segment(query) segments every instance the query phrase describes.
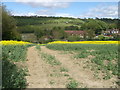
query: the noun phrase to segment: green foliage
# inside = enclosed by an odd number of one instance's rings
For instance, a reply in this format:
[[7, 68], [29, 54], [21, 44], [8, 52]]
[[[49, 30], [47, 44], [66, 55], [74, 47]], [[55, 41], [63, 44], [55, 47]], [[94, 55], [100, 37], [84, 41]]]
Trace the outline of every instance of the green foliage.
[[91, 29], [85, 31], [88, 33], [85, 34], [84, 39], [91, 40], [93, 40], [95, 36], [95, 31]]
[[16, 23], [15, 19], [11, 17], [9, 13], [6, 9], [4, 5], [2, 8], [2, 39], [5, 40], [21, 40], [21, 36], [20, 35], [17, 31], [16, 28]]
[[49, 83], [52, 85], [53, 84], [55, 84], [55, 81], [50, 81]]
[[[34, 31], [35, 35], [36, 35], [39, 42], [42, 43], [47, 43], [53, 41], [55, 39], [63, 39], [67, 37], [67, 35], [61, 27], [54, 27], [51, 29], [47, 29], [47, 27], [44, 29], [38, 27], [34, 27], [36, 28]], [[46, 34], [46, 32], [47, 32], [47, 33]]]
[[[61, 17], [46, 17], [32, 16], [28, 17], [24, 16], [13, 16], [17, 22], [17, 30], [22, 33], [33, 33], [37, 36], [37, 40], [35, 41], [38, 41], [41, 43], [48, 43], [46, 42], [50, 42], [48, 41], [50, 40], [46, 41], [42, 38], [45, 37], [45, 36], [52, 41], [55, 39], [62, 40], [66, 40], [67, 36], [70, 41], [77, 40], [78, 40], [77, 38], [75, 39], [75, 37], [68, 37], [66, 33], [65, 34], [64, 30], [83, 30], [87, 32], [86, 36], [85, 34], [84, 36], [84, 40], [94, 40], [95, 33], [96, 34], [101, 34], [101, 32], [111, 28], [116, 28], [118, 19], [97, 19], [99, 18], [93, 19], [82, 19], [76, 18], [78, 19], [73, 18]], [[40, 42], [41, 41], [40, 39], [42, 39], [42, 41], [43, 42]], [[119, 38], [115, 39], [118, 40], [118, 39]], [[105, 40], [107, 39], [106, 37]]]
[[[67, 27], [71, 26], [70, 27], [72, 26], [76, 28], [80, 27], [79, 25], [83, 23], [83, 21], [79, 19], [70, 18], [56, 17], [31, 17], [33, 16], [29, 17], [21, 16], [22, 17], [16, 16], [13, 17], [16, 19], [17, 23], [17, 30], [22, 33], [34, 33], [37, 37], [36, 41], [40, 42], [41, 43], [46, 43], [54, 40], [55, 39], [63, 40], [67, 38], [67, 34], [64, 32], [65, 28], [65, 27], [69, 26]], [[47, 38], [50, 40], [45, 40], [43, 39]]]
[[120, 86], [120, 81], [115, 82], [119, 85], [117, 86]]
[[5, 88], [25, 88], [26, 86], [26, 81], [25, 76], [27, 75], [25, 70], [22, 69], [17, 67], [14, 63], [6, 58], [3, 58], [2, 63], [2, 87]]
[[113, 34], [114, 39], [118, 41], [120, 41], [120, 35], [116, 34]]
[[73, 88], [77, 88], [78, 86], [78, 82], [74, 81], [76, 80], [72, 80], [65, 86], [70, 89]]
[[41, 53], [41, 57], [48, 63], [52, 65], [60, 65], [61, 63], [60, 62], [56, 60], [55, 56], [50, 55], [46, 53]]
[[36, 45], [36, 49], [41, 50], [40, 45]]
[[79, 30], [79, 27], [77, 26], [67, 26], [66, 25], [65, 30]]
[[73, 57], [78, 59], [79, 58], [85, 58], [89, 55], [86, 53], [82, 53], [82, 52], [78, 54]]
[[44, 36], [44, 30], [38, 29], [35, 31], [35, 36], [36, 34], [37, 38], [42, 38], [40, 37]]
[[[76, 53], [76, 51], [79, 53], [74, 56], [76, 58], [85, 58], [89, 55], [91, 55], [95, 57], [91, 59], [91, 62], [95, 64], [96, 64], [96, 66], [97, 70], [101, 70], [105, 72], [103, 73], [106, 73], [106, 77], [105, 75], [104, 79], [110, 79], [112, 76], [113, 75], [119, 75], [120, 73], [118, 71], [120, 68], [119, 69], [117, 62], [118, 64], [117, 58], [118, 60], [118, 45], [108, 44], [102, 44], [104, 45], [100, 44], [50, 44], [46, 45], [47, 48], [55, 50], [71, 51], [75, 51]], [[112, 74], [112, 75], [111, 76], [110, 72], [112, 72]]]
[[108, 29], [108, 25], [104, 22], [103, 21], [90, 19], [91, 20], [87, 20], [89, 21], [81, 25], [81, 29], [86, 30], [92, 30], [96, 33], [94, 34], [101, 34], [102, 30], [104, 30]]
[[68, 36], [67, 40], [70, 41], [77, 41], [81, 40], [81, 37], [77, 35], [72, 35], [74, 36]]
[[25, 76], [27, 75], [26, 73], [26, 69], [20, 68], [21, 67], [17, 68], [19, 67], [14, 63], [17, 62], [22, 61], [26, 59], [26, 55], [27, 47], [31, 46], [30, 45], [26, 46], [20, 45], [3, 45], [2, 48], [2, 87], [5, 88], [25, 88], [27, 84], [26, 85], [26, 81]]
[[63, 39], [67, 37], [67, 35], [61, 27], [54, 27], [52, 30], [52, 35], [54, 39]]
[[34, 26], [27, 25], [25, 26], [17, 27], [17, 31], [21, 33], [35, 33], [33, 32], [39, 28], [32, 27]]
[[102, 41], [106, 39], [105, 38], [104, 35], [100, 35], [99, 34], [98, 39]]
[[2, 55], [6, 57], [7, 59], [17, 61], [24, 61], [26, 59], [26, 55], [27, 47], [29, 46], [17, 45], [3, 45], [2, 48]]
[[63, 67], [61, 67], [60, 70], [60, 72], [68, 72], [68, 69], [67, 69]]
[[103, 79], [107, 80], [111, 78], [111, 76], [108, 72], [103, 78]]
[[113, 29], [117, 28], [117, 24], [113, 23], [111, 24], [109, 24], [109, 29], [112, 29], [115, 28]]
[[31, 25], [39, 25], [52, 24], [50, 23], [55, 24], [59, 24], [63, 23], [64, 25], [67, 24], [73, 24], [78, 25], [84, 23], [81, 19], [77, 19], [64, 17], [37, 17], [33, 16], [29, 17], [21, 16], [14, 16], [14, 17], [17, 21], [17, 26]]

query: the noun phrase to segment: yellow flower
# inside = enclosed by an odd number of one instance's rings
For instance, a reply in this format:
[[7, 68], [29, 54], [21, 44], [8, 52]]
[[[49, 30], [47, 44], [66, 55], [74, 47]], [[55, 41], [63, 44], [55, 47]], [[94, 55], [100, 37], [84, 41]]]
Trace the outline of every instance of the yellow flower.
[[51, 42], [47, 44], [120, 44], [120, 42], [118, 41], [77, 41], [73, 42], [61, 41], [53, 41], [55, 42]]
[[3, 45], [21, 45], [32, 44], [32, 43], [21, 41], [15, 41], [11, 40], [9, 41], [0, 41], [0, 44]]

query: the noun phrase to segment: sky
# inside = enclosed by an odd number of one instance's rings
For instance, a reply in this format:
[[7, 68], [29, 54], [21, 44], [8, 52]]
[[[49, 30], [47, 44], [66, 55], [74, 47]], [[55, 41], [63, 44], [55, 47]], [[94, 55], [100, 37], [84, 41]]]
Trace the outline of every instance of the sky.
[[46, 0], [40, 2], [36, 1], [32, 2], [28, 0], [28, 1], [22, 0], [24, 1], [20, 0], [15, 0], [17, 1], [7, 2], [8, 1], [2, 3], [6, 6], [6, 7], [11, 13], [12, 15], [19, 16], [35, 16], [33, 15], [42, 16], [53, 16], [60, 17], [58, 16], [65, 17], [82, 18], [96, 18], [94, 17], [103, 18], [117, 18], [118, 16], [118, 2], [111, 2], [113, 1], [109, 2], [78, 2], [74, 1], [73, 3], [73, 1], [69, 2], [71, 1], [61, 2], [55, 2], [47, 1], [49, 2], [45, 1]]

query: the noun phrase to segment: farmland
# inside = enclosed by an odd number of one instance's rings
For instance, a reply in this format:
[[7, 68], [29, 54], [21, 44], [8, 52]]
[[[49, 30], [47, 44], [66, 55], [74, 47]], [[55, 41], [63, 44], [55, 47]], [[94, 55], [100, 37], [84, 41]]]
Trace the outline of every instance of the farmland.
[[[106, 41], [107, 44], [101, 44], [105, 42], [96, 43], [98, 44], [93, 44], [89, 42], [86, 44], [86, 41], [80, 43], [85, 43], [85, 44], [76, 43], [64, 42], [53, 42], [46, 44], [34, 44], [26, 42], [16, 41], [2, 41], [2, 45], [3, 50], [2, 54], [3, 62], [3, 80], [4, 80], [3, 84], [3, 88], [11, 88], [9, 87], [16, 88], [26, 88], [24, 87], [31, 88], [35, 88], [33, 87], [42, 88], [115, 88], [119, 86], [119, 82], [117, 78], [118, 78], [119, 74], [118, 69], [119, 69], [118, 64], [118, 43], [117, 41], [113, 44], [112, 40], [110, 45], [110, 42]], [[9, 84], [9, 86], [7, 82], [11, 83]], [[94, 43], [94, 41], [90, 41], [92, 42]]]
[[[116, 16], [115, 18], [112, 13], [116, 13], [118, 11], [110, 11], [109, 15], [107, 15], [106, 11], [112, 10], [113, 6], [100, 8], [101, 10], [95, 9], [94, 5], [99, 6], [103, 4], [95, 3], [96, 4], [91, 3], [87, 4], [78, 2], [73, 2], [64, 4], [64, 2], [58, 3], [60, 2], [51, 3], [46, 1], [44, 2], [29, 2], [27, 1], [22, 3], [15, 1], [17, 2], [5, 2], [0, 5], [1, 11], [1, 15], [2, 17], [0, 25], [2, 26], [1, 30], [2, 37], [0, 38], [1, 56], [0, 65], [1, 63], [0, 87], [3, 89], [11, 89], [15, 88], [20, 89], [35, 88], [62, 88], [71, 89], [78, 88], [86, 90], [91, 90], [88, 88], [120, 88], [120, 79], [119, 57], [118, 55], [120, 50], [119, 46], [120, 44], [119, 40], [120, 32], [120, 28], [118, 24], [119, 20]], [[15, 8], [12, 6], [19, 7], [21, 8]], [[86, 12], [86, 14], [82, 15], [83, 12]], [[84, 6], [85, 4], [85, 8], [81, 8]], [[99, 15], [101, 17], [95, 17]], [[106, 13], [107, 16], [103, 15]], [[106, 9], [105, 11], [101, 9]], [[100, 11], [104, 11], [103, 13]]]

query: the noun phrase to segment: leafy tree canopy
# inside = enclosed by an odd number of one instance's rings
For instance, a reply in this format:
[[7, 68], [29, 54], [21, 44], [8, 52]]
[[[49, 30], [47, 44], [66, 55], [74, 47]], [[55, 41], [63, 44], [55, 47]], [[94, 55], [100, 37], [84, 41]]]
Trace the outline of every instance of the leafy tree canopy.
[[108, 24], [105, 23], [105, 22], [98, 20], [89, 19], [88, 21], [81, 25], [81, 29], [86, 30], [91, 30], [95, 31], [95, 34], [101, 34], [102, 30], [104, 30], [108, 29]]
[[2, 6], [2, 39], [5, 40], [20, 40], [20, 35], [16, 30], [16, 21], [14, 20], [15, 19], [10, 16], [10, 12], [8, 11], [7, 10], [5, 6]]

